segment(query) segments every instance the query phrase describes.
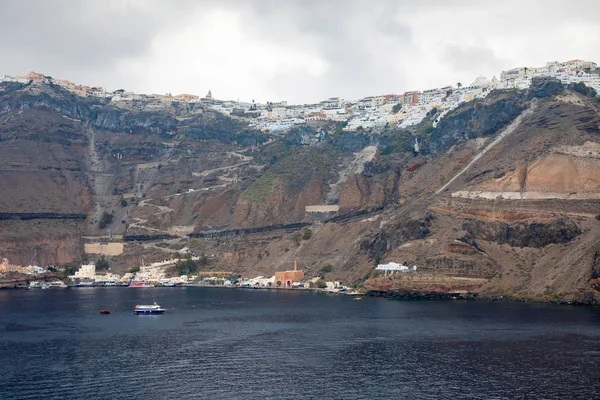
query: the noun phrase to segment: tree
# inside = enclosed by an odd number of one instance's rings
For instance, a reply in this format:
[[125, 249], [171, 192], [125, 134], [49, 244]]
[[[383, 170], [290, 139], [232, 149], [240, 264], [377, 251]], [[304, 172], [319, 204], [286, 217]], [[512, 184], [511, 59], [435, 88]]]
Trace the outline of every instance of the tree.
[[199, 258], [198, 263], [201, 266], [206, 266], [208, 265], [210, 260], [206, 254], [202, 254]]
[[123, 207], [127, 207], [128, 203], [127, 200], [123, 199], [122, 199], [120, 203], [121, 206]]
[[392, 107], [392, 113], [394, 114], [398, 113], [401, 109], [402, 108], [402, 104], [400, 103], [396, 104]]
[[459, 83], [458, 81], [457, 86], [459, 89], [462, 87], [462, 83], [460, 82]]
[[102, 229], [103, 229], [113, 221], [113, 215], [108, 213], [109, 212], [104, 212], [99, 223], [99, 228]]
[[319, 280], [315, 282], [315, 286], [320, 289], [325, 289], [327, 286], [326, 282], [323, 280]]
[[276, 284], [277, 287], [281, 287], [282, 284], [281, 281], [277, 281]]
[[95, 266], [97, 270], [108, 270], [110, 266], [109, 262], [107, 261], [103, 255], [96, 261]]
[[138, 266], [136, 266], [131, 268], [127, 271], [130, 273], [136, 273], [140, 271], [140, 267]]
[[192, 257], [188, 257], [183, 260], [177, 261], [174, 266], [169, 271], [178, 275], [188, 275], [193, 273], [197, 271], [197, 263], [190, 258]]

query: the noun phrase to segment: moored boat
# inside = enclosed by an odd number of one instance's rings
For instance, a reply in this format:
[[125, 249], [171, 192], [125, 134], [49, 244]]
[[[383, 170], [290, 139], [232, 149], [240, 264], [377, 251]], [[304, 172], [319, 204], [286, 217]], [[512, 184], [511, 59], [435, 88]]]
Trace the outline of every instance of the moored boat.
[[161, 308], [155, 301], [153, 305], [136, 305], [134, 310], [134, 314], [139, 315], [150, 315], [163, 314], [165, 311], [165, 309]]
[[78, 287], [93, 287], [95, 283], [93, 280], [88, 280], [86, 281], [80, 281], [75, 285]]
[[134, 281], [128, 286], [131, 288], [135, 288], [150, 287], [154, 287], [154, 285], [150, 283], [143, 281]]
[[60, 281], [55, 281], [51, 282], [48, 282], [47, 285], [48, 288], [66, 288], [68, 287], [64, 282]]
[[29, 288], [32, 289], [36, 288], [45, 289], [48, 287], [45, 281], [33, 281], [29, 283]]

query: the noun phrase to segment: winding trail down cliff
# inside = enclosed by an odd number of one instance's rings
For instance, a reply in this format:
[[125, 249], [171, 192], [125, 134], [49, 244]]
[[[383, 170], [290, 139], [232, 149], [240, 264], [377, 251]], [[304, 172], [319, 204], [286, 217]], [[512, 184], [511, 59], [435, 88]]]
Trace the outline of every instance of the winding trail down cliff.
[[443, 186], [434, 194], [437, 195], [444, 191], [448, 186], [464, 173], [473, 165], [484, 155], [491, 149], [506, 137], [513, 133], [516, 129], [521, 123], [524, 118], [532, 114], [536, 106], [535, 99], [533, 99], [529, 107], [525, 110], [512, 121], [494, 140], [472, 159], [468, 165], [453, 177]]

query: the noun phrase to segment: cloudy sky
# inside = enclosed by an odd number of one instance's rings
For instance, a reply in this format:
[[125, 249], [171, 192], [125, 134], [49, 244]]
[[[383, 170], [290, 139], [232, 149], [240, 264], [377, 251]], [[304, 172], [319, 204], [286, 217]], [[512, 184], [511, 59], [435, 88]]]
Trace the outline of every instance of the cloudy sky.
[[221, 0], [217, 1], [183, 0], [0, 0], [0, 74], [19, 75], [33, 70], [86, 85], [104, 85], [110, 90], [122, 88], [143, 93], [190, 93], [204, 95], [210, 88], [216, 98], [265, 101], [311, 102], [334, 96], [352, 99], [372, 95], [438, 87], [459, 82], [468, 84], [481, 75], [490, 77], [515, 66], [541, 66], [547, 61], [579, 58], [600, 62], [600, 0], [565, 1], [405, 0]]

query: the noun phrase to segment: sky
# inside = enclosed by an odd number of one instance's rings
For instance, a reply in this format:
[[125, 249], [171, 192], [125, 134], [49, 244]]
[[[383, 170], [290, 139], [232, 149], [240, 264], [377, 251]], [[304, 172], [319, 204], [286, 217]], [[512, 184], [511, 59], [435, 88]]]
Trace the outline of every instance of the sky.
[[0, 0], [0, 75], [20, 75], [33, 71], [85, 85], [105, 87], [109, 90], [123, 89], [140, 93], [189, 93], [204, 96], [210, 88], [216, 99], [265, 102], [286, 100], [290, 104], [315, 102], [334, 96], [350, 100], [368, 96], [434, 88], [457, 83], [469, 84], [479, 76], [491, 77], [516, 66], [542, 66], [548, 61], [564, 61], [577, 58], [600, 62], [600, 1], [472, 0], [236, 0]]

